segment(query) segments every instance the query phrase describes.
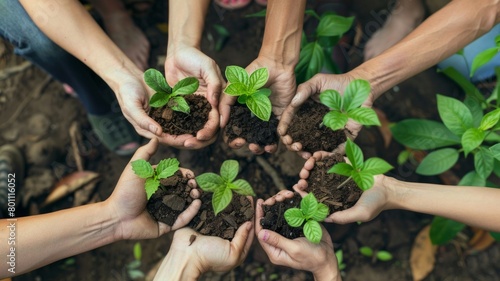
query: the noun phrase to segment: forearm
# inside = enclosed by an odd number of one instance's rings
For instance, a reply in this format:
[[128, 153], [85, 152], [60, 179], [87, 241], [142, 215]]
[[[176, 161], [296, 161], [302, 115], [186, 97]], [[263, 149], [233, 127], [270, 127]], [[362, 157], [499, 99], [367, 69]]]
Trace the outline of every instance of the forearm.
[[166, 257], [164, 259], [154, 279], [156, 281], [175, 281], [194, 281], [198, 279], [200, 275], [198, 268], [190, 261], [189, 256], [186, 252], [177, 252], [174, 250], [170, 250]]
[[259, 55], [275, 61], [285, 66], [294, 68], [298, 61], [300, 50], [300, 45], [303, 27], [303, 22], [306, 0], [269, 0], [267, 5], [266, 22], [262, 46], [260, 50]]
[[481, 187], [459, 186], [453, 186], [405, 182], [386, 177], [384, 181], [384, 186], [389, 190], [388, 203], [388, 209], [401, 209], [445, 217], [454, 220], [464, 223], [468, 225], [478, 227], [492, 231], [500, 232], [500, 204], [500, 189]]
[[362, 64], [354, 70], [355, 76], [369, 81], [373, 89], [374, 99], [395, 85], [432, 66], [455, 53], [477, 38], [484, 34], [500, 21], [500, 0], [487, 0], [479, 2], [472, 0], [455, 0], [431, 16], [400, 42], [380, 55]]
[[[117, 222], [103, 202], [41, 215], [19, 218], [15, 220], [1, 220], [0, 225], [1, 256], [5, 258], [14, 248], [15, 258], [15, 272], [0, 271], [0, 279], [6, 274], [17, 275], [33, 270], [58, 260], [106, 245], [116, 240], [115, 229]], [[15, 238], [8, 241], [9, 237]]]
[[169, 1], [169, 21], [168, 44], [168, 49], [169, 51], [180, 45], [194, 47], [200, 49], [202, 33], [206, 14], [210, 0], [187, 0], [183, 1]]

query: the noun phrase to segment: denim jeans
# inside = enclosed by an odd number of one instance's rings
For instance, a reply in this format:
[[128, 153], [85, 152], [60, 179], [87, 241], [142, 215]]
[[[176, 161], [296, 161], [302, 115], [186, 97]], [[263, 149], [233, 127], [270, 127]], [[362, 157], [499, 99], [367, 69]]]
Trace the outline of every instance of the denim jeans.
[[65, 51], [52, 41], [35, 25], [18, 0], [0, 0], [0, 36], [11, 43], [14, 47], [14, 53], [23, 57], [44, 70], [54, 78], [62, 83], [65, 83], [71, 86], [77, 94], [87, 112], [94, 115], [102, 115], [111, 111], [111, 101], [114, 96], [111, 90], [103, 80], [84, 64], [73, 56]]

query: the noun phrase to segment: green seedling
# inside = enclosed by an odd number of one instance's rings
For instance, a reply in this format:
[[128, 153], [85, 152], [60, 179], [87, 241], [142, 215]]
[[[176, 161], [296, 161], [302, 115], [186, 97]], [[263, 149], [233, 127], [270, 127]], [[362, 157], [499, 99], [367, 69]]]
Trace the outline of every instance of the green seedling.
[[322, 123], [333, 130], [338, 130], [344, 128], [349, 118], [363, 125], [381, 125], [379, 120], [374, 110], [370, 108], [359, 107], [366, 101], [370, 93], [370, 85], [367, 81], [358, 79], [351, 82], [346, 88], [343, 96], [338, 92], [334, 90], [326, 90], [320, 94], [320, 102], [331, 109], [324, 117]]
[[291, 208], [285, 211], [284, 215], [285, 219], [290, 226], [295, 227], [299, 227], [303, 226], [303, 231], [307, 239], [311, 242], [317, 244], [321, 241], [322, 233], [322, 229], [319, 222], [323, 221], [329, 213], [329, 208], [324, 204], [318, 202], [313, 193], [310, 193], [301, 199], [300, 208]]
[[168, 84], [162, 73], [155, 69], [147, 69], [144, 74], [144, 80], [147, 85], [156, 92], [151, 98], [149, 102], [150, 106], [156, 108], [166, 106], [173, 110], [189, 114], [190, 112], [190, 108], [183, 96], [193, 94], [199, 88], [199, 81], [193, 77], [188, 77], [181, 80], [172, 88]]
[[215, 215], [216, 215], [222, 211], [228, 206], [232, 199], [233, 191], [241, 195], [248, 196], [256, 196], [250, 184], [245, 180], [241, 179], [235, 180], [239, 171], [239, 163], [235, 160], [225, 160], [221, 166], [220, 171], [220, 175], [213, 173], [205, 173], [196, 177], [196, 181], [202, 190], [206, 192], [213, 192], [212, 204]]
[[352, 179], [361, 190], [365, 191], [371, 188], [374, 183], [374, 175], [382, 174], [392, 169], [393, 167], [383, 159], [376, 157], [369, 158], [365, 162], [362, 151], [355, 143], [348, 139], [346, 145], [346, 154], [349, 160], [350, 164], [346, 163], [336, 163], [327, 173], [333, 173], [349, 177], [336, 188], [340, 188]]
[[272, 106], [269, 97], [271, 93], [271, 90], [266, 88], [261, 88], [267, 83], [269, 76], [267, 68], [260, 68], [256, 70], [250, 75], [242, 67], [236, 66], [228, 66], [225, 71], [225, 76], [230, 83], [223, 92], [231, 96], [237, 96], [239, 104], [245, 104], [255, 116], [264, 121], [269, 121], [271, 114]]
[[483, 51], [476, 55], [472, 63], [470, 74], [470, 77], [473, 77], [474, 74], [477, 70], [490, 61], [497, 55], [500, 53], [500, 35], [499, 35], [495, 37], [495, 47], [489, 48]]
[[153, 194], [157, 191], [160, 185], [160, 179], [164, 179], [169, 177], [175, 174], [179, 169], [179, 161], [174, 158], [170, 158], [159, 161], [161, 162], [154, 169], [150, 163], [143, 159], [139, 159], [131, 162], [132, 168], [136, 175], [141, 178], [146, 179], [145, 184], [145, 190], [147, 194], [147, 199], [149, 200]]
[[392, 260], [393, 257], [391, 253], [387, 251], [379, 250], [380, 251], [375, 251], [371, 248], [367, 246], [364, 246], [359, 249], [359, 250], [362, 255], [368, 257], [372, 258], [373, 260], [388, 261]]
[[141, 261], [142, 257], [142, 250], [140, 242], [136, 242], [134, 245], [133, 251], [134, 257], [134, 261], [131, 262], [126, 265], [127, 272], [130, 279], [134, 280], [138, 279], [142, 279], [146, 276], [145, 275], [142, 270], [139, 269], [142, 263]]
[[343, 256], [343, 252], [341, 248], [339, 251], [338, 249], [335, 253], [337, 259], [338, 265], [339, 270], [341, 271], [345, 269], [346, 268], [346, 264], [344, 263]]

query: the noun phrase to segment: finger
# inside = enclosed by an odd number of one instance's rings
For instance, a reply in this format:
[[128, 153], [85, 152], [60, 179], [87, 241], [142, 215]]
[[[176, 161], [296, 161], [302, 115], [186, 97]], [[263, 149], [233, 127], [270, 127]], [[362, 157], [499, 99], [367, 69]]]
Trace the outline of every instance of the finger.
[[220, 127], [223, 128], [226, 126], [229, 120], [230, 116], [231, 106], [234, 105], [235, 101], [236, 101], [236, 97], [233, 97], [226, 94], [221, 94], [220, 102], [219, 103], [220, 123]]
[[310, 152], [300, 151], [298, 152], [297, 152], [299, 156], [306, 160], [310, 159], [312, 156]]
[[248, 239], [249, 240], [251, 245], [251, 240], [253, 240], [253, 235], [249, 235], [253, 229], [253, 222], [248, 221], [250, 222], [246, 222], [239, 227], [232, 241], [231, 242], [231, 248], [234, 252], [239, 262], [241, 262], [240, 258], [242, 257], [242, 254], [246, 254], [248, 249], [244, 249], [248, 243]]
[[277, 233], [270, 230], [264, 229], [259, 232], [257, 236], [259, 241], [266, 252], [267, 254], [270, 249], [274, 251], [273, 248], [281, 249], [287, 252], [287, 249], [289, 249], [293, 248], [293, 241], [285, 238]]
[[273, 144], [271, 145], [266, 145], [264, 148], [265, 152], [269, 153], [273, 153], [276, 152], [277, 148], [277, 144]]
[[[292, 187], [295, 192], [299, 193], [301, 197], [305, 197], [308, 193], [305, 191], [307, 188], [307, 183], [303, 184], [296, 183], [293, 187]], [[301, 180], [299, 181], [304, 181], [302, 180]]]
[[242, 138], [237, 138], [232, 141], [228, 143], [229, 147], [231, 147], [233, 149], [239, 149], [243, 147], [246, 144], [246, 140]]
[[194, 172], [192, 170], [185, 168], [180, 167], [179, 169], [181, 172], [183, 176], [184, 177], [189, 179], [193, 179], [194, 177]]
[[146, 114], [146, 113], [142, 107], [137, 108], [129, 108], [126, 114], [124, 111], [125, 116], [134, 127], [139, 134], [143, 136], [148, 138], [152, 138], [155, 136], [161, 136], [162, 132], [161, 126]]
[[291, 136], [289, 135], [283, 135], [285, 136], [281, 136], [282, 143], [286, 145], [288, 150], [292, 150], [293, 149], [289, 146], [293, 143], [293, 140]]
[[154, 155], [157, 150], [158, 146], [158, 141], [156, 138], [152, 138], [146, 145], [139, 147], [132, 157], [130, 162], [140, 159], [143, 159], [147, 161]]
[[220, 119], [219, 121], [220, 116], [217, 107], [213, 107], [211, 111], [209, 113], [208, 119], [206, 123], [202, 129], [197, 132], [196, 137], [197, 139], [201, 141], [205, 141], [209, 140], [213, 138], [217, 132], [220, 125]]
[[300, 142], [295, 142], [293, 143], [292, 143], [291, 147], [293, 151], [299, 152], [302, 151], [303, 146], [302, 145]]
[[282, 202], [286, 199], [289, 199], [293, 197], [294, 195], [294, 193], [292, 191], [288, 190], [284, 190], [282, 191], [281, 191], [275, 195], [275, 198], [277, 202]]
[[264, 214], [264, 212], [262, 206], [263, 202], [265, 202], [261, 199], [258, 199], [256, 203], [255, 218], [255, 223], [254, 221], [255, 228], [255, 232], [256, 236], [257, 234], [262, 228], [260, 222]]
[[214, 60], [210, 60], [209, 64], [208, 71], [202, 70], [202, 78], [206, 81], [207, 85], [207, 99], [212, 106], [212, 107], [217, 108], [219, 104], [219, 98], [222, 92], [222, 87], [224, 79], [222, 77], [220, 69]]
[[250, 144], [249, 145], [249, 150], [254, 154], [259, 155], [264, 153], [266, 151], [260, 146], [256, 144], [252, 143]]
[[188, 207], [187, 209], [180, 214], [174, 223], [172, 227], [172, 231], [180, 228], [188, 224], [197, 213], [200, 208], [201, 204], [201, 200], [197, 199], [195, 199]]
[[187, 140], [191, 138], [194, 139], [196, 138], [189, 134], [177, 135], [172, 135], [164, 133], [159, 138], [160, 143], [177, 148], [186, 148], [184, 144]]

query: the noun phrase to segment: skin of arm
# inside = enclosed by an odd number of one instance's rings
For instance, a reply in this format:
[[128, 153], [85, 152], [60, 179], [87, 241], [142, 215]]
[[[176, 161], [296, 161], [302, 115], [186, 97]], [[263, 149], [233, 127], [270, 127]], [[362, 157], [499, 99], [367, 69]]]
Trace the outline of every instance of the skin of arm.
[[[112, 194], [106, 201], [41, 215], [16, 218], [16, 220], [0, 220], [0, 240], [7, 242], [0, 244], [0, 255], [6, 257], [11, 251], [11, 247], [15, 247], [15, 273], [3, 269], [0, 273], [0, 278], [22, 274], [61, 259], [100, 247], [118, 241], [128, 239], [141, 239], [156, 238], [168, 232], [179, 228], [187, 224], [199, 210], [200, 200], [196, 199], [178, 218], [172, 227], [153, 220], [146, 210], [146, 195], [144, 189], [144, 180], [134, 175], [130, 163], [125, 168]], [[138, 149], [131, 160], [143, 159], [148, 160], [155, 153], [158, 146], [158, 141], [154, 139], [146, 145]], [[182, 169], [183, 174], [188, 177], [193, 177], [192, 171]], [[8, 244], [9, 238], [15, 229], [14, 244]], [[193, 178], [189, 182], [191, 187], [197, 186]], [[200, 195], [193, 190], [192, 194], [194, 198]], [[14, 224], [14, 228], [10, 229]]]

